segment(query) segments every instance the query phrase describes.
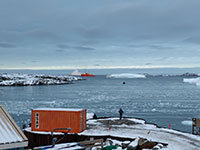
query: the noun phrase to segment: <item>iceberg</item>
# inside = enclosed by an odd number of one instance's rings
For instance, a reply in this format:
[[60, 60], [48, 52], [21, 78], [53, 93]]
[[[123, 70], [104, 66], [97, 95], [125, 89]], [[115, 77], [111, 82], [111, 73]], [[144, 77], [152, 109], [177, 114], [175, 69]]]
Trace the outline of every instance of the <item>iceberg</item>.
[[193, 122], [190, 120], [185, 120], [181, 122], [182, 124], [188, 126], [192, 126]]
[[183, 82], [193, 84], [197, 84], [195, 85], [200, 86], [200, 78], [185, 78], [184, 77]]
[[120, 74], [113, 74], [105, 76], [108, 78], [145, 78], [147, 77], [143, 74], [135, 74], [127, 73], [124, 73]]

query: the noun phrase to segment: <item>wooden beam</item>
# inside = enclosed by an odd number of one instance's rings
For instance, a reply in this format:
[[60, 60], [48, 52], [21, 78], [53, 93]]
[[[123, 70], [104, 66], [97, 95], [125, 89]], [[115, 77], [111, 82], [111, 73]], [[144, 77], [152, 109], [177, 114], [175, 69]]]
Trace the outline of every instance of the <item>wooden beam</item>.
[[[94, 140], [91, 141], [89, 139], [88, 141], [84, 141], [78, 142], [80, 144], [84, 147], [86, 148], [90, 148], [98, 146], [102, 146], [100, 147], [103, 148], [103, 139], [98, 139]], [[97, 144], [98, 143], [100, 144]]]

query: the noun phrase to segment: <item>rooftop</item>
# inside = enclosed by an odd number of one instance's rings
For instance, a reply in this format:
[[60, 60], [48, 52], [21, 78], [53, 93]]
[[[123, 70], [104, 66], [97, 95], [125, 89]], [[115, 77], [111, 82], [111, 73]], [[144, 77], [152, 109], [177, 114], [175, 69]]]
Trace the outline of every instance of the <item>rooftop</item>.
[[79, 109], [65, 108], [37, 108], [32, 110], [38, 110], [51, 111], [81, 111], [84, 109]]
[[28, 144], [28, 140], [24, 134], [17, 125], [7, 111], [0, 105], [0, 149], [8, 149], [22, 147], [26, 147]]

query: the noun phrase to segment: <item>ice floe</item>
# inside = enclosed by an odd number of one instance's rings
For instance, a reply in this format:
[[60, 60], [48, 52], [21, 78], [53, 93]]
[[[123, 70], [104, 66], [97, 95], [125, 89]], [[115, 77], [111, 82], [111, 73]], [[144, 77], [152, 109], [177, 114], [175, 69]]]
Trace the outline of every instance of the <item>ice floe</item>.
[[183, 82], [193, 84], [197, 84], [195, 85], [200, 86], [200, 78], [185, 78], [184, 77]]
[[181, 122], [183, 125], [192, 126], [193, 122], [190, 120], [185, 120]]

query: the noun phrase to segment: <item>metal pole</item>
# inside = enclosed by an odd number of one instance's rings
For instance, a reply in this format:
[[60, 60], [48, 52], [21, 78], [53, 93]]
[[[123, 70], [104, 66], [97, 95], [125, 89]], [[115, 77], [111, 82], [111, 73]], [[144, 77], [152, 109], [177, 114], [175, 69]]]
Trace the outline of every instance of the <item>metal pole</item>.
[[53, 133], [57, 130], [67, 130], [67, 132], [71, 131], [71, 128], [56, 128], [51, 131], [52, 143], [52, 147], [54, 147], [56, 143], [57, 139], [58, 138], [53, 138]]

